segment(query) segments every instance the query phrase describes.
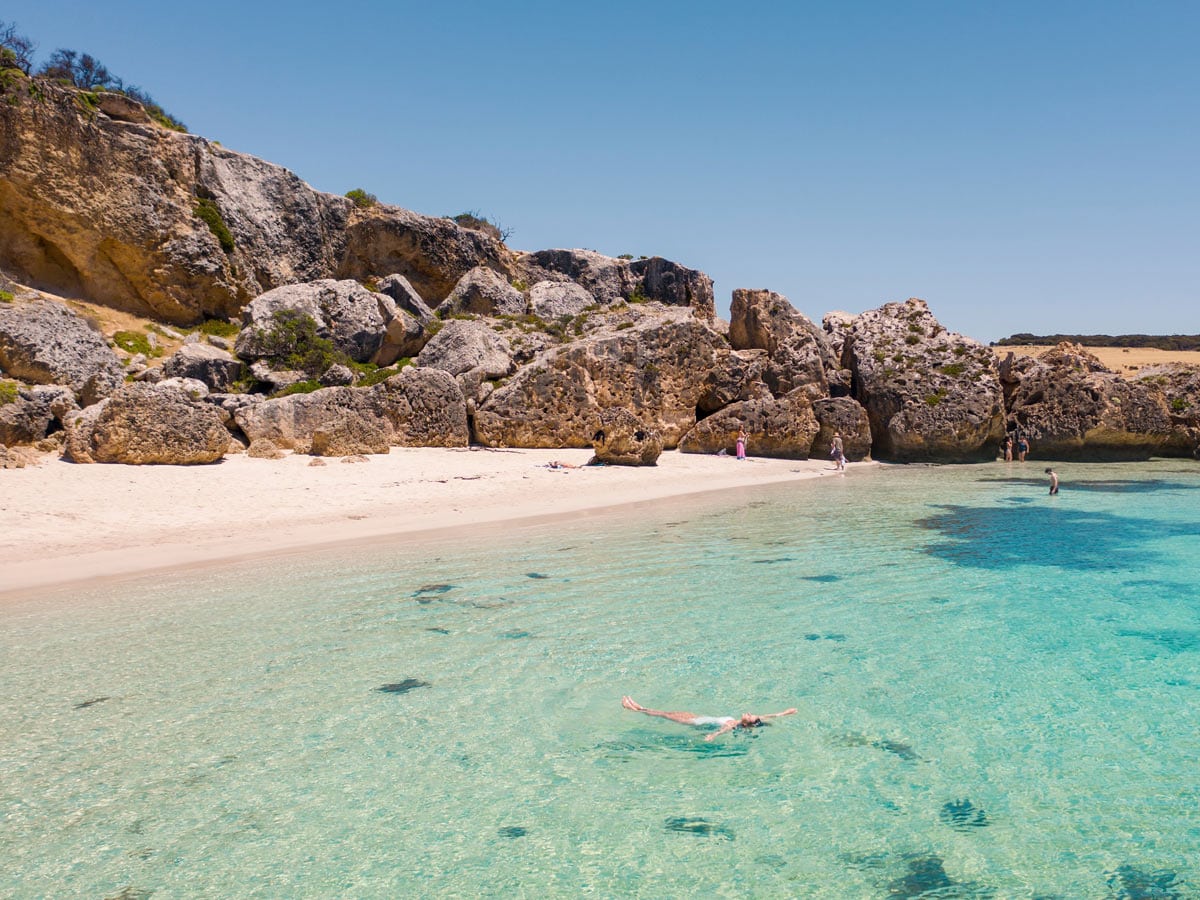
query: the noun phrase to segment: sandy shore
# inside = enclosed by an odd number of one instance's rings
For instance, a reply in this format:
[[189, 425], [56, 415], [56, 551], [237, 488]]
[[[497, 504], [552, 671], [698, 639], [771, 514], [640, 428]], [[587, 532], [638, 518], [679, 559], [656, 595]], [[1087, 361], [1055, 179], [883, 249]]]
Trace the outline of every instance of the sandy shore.
[[278, 461], [235, 455], [216, 465], [188, 467], [156, 466], [74, 465], [49, 456], [38, 466], [0, 472], [0, 597], [76, 581], [386, 535], [573, 512], [640, 501], [782, 481], [835, 475], [831, 462], [755, 459], [742, 462], [726, 457], [664, 453], [656, 468], [603, 467], [551, 470], [544, 465], [552, 459], [582, 464], [592, 456], [588, 450], [513, 450], [394, 448], [388, 456], [373, 456], [365, 463], [348, 464], [332, 458], [325, 467], [310, 466], [311, 456], [290, 456]]

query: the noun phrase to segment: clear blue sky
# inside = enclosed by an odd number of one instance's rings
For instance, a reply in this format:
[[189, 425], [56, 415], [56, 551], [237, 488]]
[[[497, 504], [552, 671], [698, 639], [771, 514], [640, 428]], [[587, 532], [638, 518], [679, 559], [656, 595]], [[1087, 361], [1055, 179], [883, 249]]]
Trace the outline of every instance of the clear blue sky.
[[816, 321], [828, 310], [858, 311], [915, 295], [927, 299], [944, 325], [986, 341], [1015, 332], [1200, 333], [1200, 2], [1110, 2], [849, 2], [750, 4], [691, 2], [340, 2], [324, 4], [210, 0], [206, 2], [7, 2], [0, 15], [39, 43], [39, 62], [58, 46], [89, 52], [130, 83], [140, 85], [194, 132], [290, 168], [318, 189], [339, 193], [361, 186], [388, 202], [437, 216], [475, 209], [511, 230], [514, 248], [586, 247], [610, 254], [663, 255], [714, 277], [720, 311], [738, 286], [776, 289]]

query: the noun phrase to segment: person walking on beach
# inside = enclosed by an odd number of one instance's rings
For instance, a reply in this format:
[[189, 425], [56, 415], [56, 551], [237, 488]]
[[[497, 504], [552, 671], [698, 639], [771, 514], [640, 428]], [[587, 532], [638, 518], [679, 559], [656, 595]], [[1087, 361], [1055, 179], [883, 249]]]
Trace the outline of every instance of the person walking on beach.
[[1004, 445], [1004, 460], [1010, 463], [1013, 459], [1013, 440], [1011, 434], [1006, 439]]
[[1059, 479], [1053, 468], [1046, 468], [1044, 472], [1050, 476], [1050, 482], [1049, 495], [1056, 495], [1059, 491]]
[[767, 719], [793, 715], [798, 711], [794, 707], [782, 712], [771, 714], [755, 714], [745, 713], [739, 718], [728, 716], [704, 716], [682, 711], [665, 711], [650, 709], [637, 704], [630, 696], [623, 696], [622, 707], [654, 717], [666, 718], [681, 724], [697, 727], [720, 726], [717, 730], [706, 736], [704, 741], [712, 741], [717, 737], [738, 728], [749, 729], [768, 725]]
[[744, 429], [744, 427], [740, 427], [736, 440], [736, 458], [743, 461], [746, 457], [746, 450], [747, 434]]
[[837, 470], [844, 471], [845, 467], [845, 458], [844, 453], [843, 440], [839, 432], [835, 432], [831, 445], [831, 456], [835, 462]]
[[1018, 438], [1017, 446], [1018, 460], [1022, 462], [1026, 461], [1026, 455], [1029, 449], [1029, 443], [1026, 437], [1022, 434]]

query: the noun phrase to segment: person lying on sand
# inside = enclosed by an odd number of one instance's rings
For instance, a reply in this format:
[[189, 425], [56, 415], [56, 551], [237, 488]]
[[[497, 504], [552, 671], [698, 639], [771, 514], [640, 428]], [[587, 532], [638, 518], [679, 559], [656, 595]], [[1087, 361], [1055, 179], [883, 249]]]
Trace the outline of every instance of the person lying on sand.
[[573, 469], [580, 468], [580, 466], [563, 461], [553, 460], [546, 464], [546, 467], [552, 469]]
[[693, 713], [679, 711], [675, 712], [650, 709], [637, 704], [630, 696], [624, 696], [621, 703], [624, 708], [651, 716], [666, 718], [681, 724], [699, 727], [719, 725], [719, 729], [705, 737], [705, 741], [711, 741], [717, 737], [738, 728], [748, 729], [768, 725], [765, 719], [794, 715], [798, 709], [791, 708], [779, 713], [767, 714], [755, 714], [745, 713], [739, 718], [728, 716], [718, 717], [697, 715]]

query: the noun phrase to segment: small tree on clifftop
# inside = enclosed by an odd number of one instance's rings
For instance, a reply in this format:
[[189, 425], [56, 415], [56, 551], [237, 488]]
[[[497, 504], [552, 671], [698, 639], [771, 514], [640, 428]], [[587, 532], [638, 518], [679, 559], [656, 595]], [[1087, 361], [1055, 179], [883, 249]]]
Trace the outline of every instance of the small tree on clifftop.
[[32, 71], [32, 55], [36, 45], [28, 38], [18, 33], [16, 24], [0, 21], [0, 69], [11, 68], [19, 69], [27, 75]]

